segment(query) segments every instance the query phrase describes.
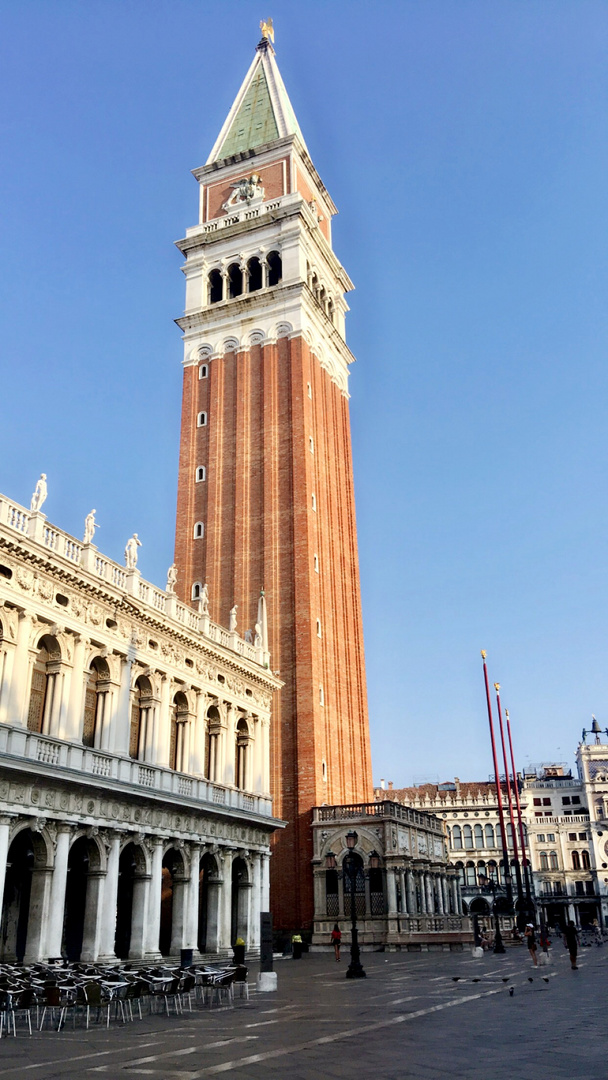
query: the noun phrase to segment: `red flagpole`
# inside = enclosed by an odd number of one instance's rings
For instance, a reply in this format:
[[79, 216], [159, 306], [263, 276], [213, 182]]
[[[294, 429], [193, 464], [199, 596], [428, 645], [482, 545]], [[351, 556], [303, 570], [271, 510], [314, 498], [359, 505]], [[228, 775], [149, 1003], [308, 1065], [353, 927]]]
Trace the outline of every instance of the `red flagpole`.
[[513, 780], [513, 784], [515, 795], [517, 809], [521, 849], [522, 851], [522, 863], [524, 867], [528, 866], [526, 853], [523, 823], [515, 765], [509, 713], [509, 711], [505, 710], [507, 729], [510, 751]]
[[486, 661], [486, 650], [481, 651], [483, 667], [489, 724], [497, 794], [499, 818], [501, 829], [505, 882], [508, 900], [512, 904], [512, 894], [505, 826], [502, 802], [502, 797], [493, 723], [489, 685]]
[[517, 831], [513, 810], [513, 805], [509, 770], [504, 733], [500, 696], [500, 684], [495, 682], [494, 686], [496, 693], [498, 719], [506, 778], [508, 804], [512, 833], [514, 857], [518, 861], [518, 854]]

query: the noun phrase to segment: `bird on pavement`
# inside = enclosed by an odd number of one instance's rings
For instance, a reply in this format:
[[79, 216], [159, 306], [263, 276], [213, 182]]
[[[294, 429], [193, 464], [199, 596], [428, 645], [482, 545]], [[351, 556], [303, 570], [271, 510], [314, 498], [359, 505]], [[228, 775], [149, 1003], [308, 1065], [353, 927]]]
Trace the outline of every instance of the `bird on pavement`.
[[549, 977], [547, 976], [543, 976], [542, 978], [545, 983], [548, 983], [549, 981]]
[[509, 995], [512, 997], [514, 994], [514, 987], [510, 987], [509, 990]]

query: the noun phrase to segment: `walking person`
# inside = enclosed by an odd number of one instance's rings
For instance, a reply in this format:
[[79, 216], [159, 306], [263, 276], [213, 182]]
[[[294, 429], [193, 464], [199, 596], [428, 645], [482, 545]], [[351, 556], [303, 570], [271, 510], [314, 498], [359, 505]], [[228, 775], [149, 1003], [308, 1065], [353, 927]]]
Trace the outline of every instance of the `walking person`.
[[532, 923], [527, 923], [525, 931], [525, 935], [530, 955], [533, 961], [535, 968], [538, 964], [537, 957], [537, 949], [534, 926]]
[[337, 923], [336, 923], [333, 930], [331, 934], [331, 941], [334, 947], [335, 957], [336, 961], [340, 963], [341, 932]]
[[577, 956], [579, 941], [578, 931], [573, 920], [569, 921], [563, 936], [565, 945], [569, 952], [571, 966], [572, 970], [578, 970], [577, 963]]

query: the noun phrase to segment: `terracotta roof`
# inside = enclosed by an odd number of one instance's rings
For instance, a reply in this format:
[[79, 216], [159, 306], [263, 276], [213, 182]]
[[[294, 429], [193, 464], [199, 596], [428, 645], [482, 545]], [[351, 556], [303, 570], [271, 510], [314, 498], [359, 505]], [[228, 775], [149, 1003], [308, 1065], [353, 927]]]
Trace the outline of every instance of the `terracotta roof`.
[[[422, 801], [426, 798], [434, 802], [456, 803], [464, 799], [470, 800], [474, 798], [481, 799], [485, 796], [489, 799], [495, 798], [496, 791], [494, 783], [489, 781], [463, 782], [445, 789], [442, 785], [428, 783], [412, 787], [396, 788], [385, 790], [375, 788], [376, 801], [392, 800], [408, 805]], [[502, 791], [506, 794], [506, 784], [502, 782], [501, 787]]]

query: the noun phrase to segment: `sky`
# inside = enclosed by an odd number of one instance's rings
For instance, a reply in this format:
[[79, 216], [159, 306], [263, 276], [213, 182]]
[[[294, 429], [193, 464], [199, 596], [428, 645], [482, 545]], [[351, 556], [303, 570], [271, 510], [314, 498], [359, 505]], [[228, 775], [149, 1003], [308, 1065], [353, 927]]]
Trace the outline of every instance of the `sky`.
[[452, 779], [484, 779], [492, 770], [480, 657], [482, 647], [511, 717], [518, 764], [573, 760], [576, 745], [593, 712], [608, 727], [606, 660], [608, 629], [606, 368], [608, 5], [584, 0], [448, 0], [308, 3], [195, 0], [0, 0], [0, 419], [0, 491], [27, 506], [38, 475], [48, 473], [48, 520], [79, 536], [91, 506], [97, 509], [99, 549], [119, 562], [130, 533], [139, 532], [141, 575], [163, 586], [173, 556], [182, 355], [177, 319], [185, 306], [182, 259], [174, 244], [197, 219], [197, 186], [189, 170], [204, 163], [252, 58], [262, 17], [275, 19], [277, 60], [315, 164], [340, 211], [333, 228], [334, 248], [357, 287], [349, 298], [347, 341], [357, 360], [351, 371], [351, 412], [374, 781], [391, 780], [397, 785]]

